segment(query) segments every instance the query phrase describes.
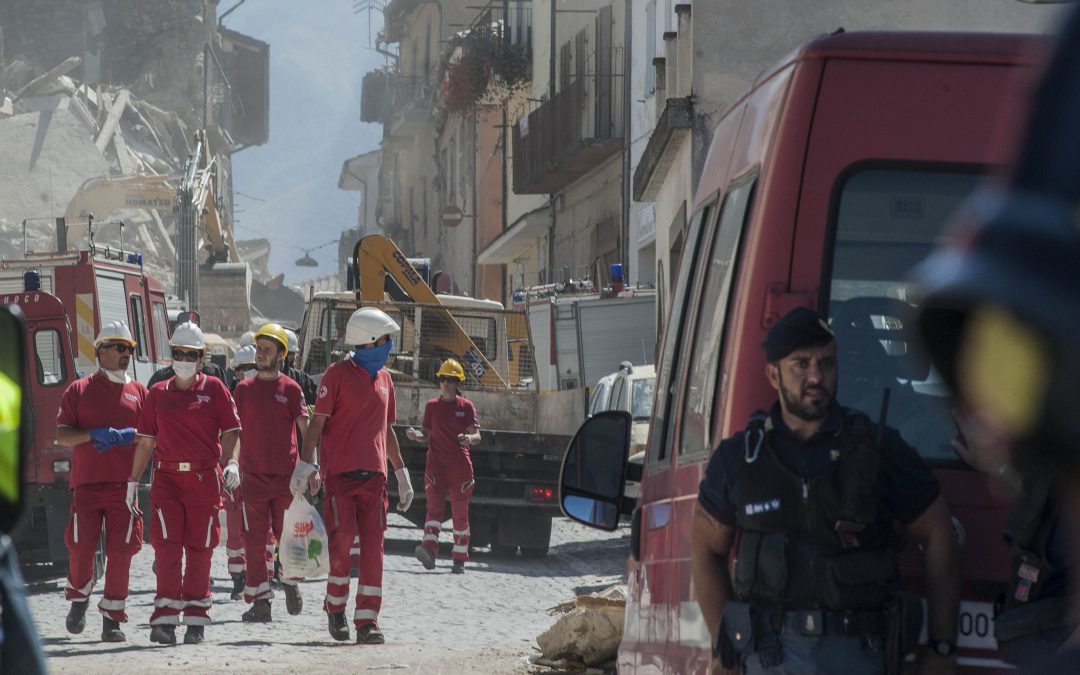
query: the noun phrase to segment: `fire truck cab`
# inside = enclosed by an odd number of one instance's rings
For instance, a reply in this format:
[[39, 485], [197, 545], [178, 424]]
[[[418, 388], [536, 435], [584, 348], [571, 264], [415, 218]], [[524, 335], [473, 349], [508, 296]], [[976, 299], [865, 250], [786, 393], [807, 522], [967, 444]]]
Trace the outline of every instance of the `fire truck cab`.
[[[1031, 36], [977, 34], [847, 33], [814, 40], [762, 75], [719, 121], [703, 170], [665, 325], [647, 454], [631, 528], [631, 567], [623, 637], [618, 658], [618, 672], [701, 673], [710, 669], [712, 641], [696, 600], [691, 571], [691, 524], [699, 487], [710, 456], [721, 440], [742, 429], [755, 409], [767, 409], [776, 398], [765, 377], [761, 344], [771, 323], [795, 306], [809, 306], [828, 316], [837, 338], [839, 361], [838, 401], [879, 420], [885, 388], [892, 393], [886, 419], [935, 471], [951, 509], [962, 556], [962, 605], [959, 626], [960, 672], [997, 672], [1006, 668], [995, 651], [992, 604], [1009, 573], [1009, 555], [1000, 535], [1009, 500], [992, 481], [961, 463], [949, 446], [956, 433], [946, 390], [902, 329], [910, 308], [908, 273], [939, 241], [949, 215], [984, 177], [1006, 161], [1007, 132], [1016, 127], [1015, 84], [1033, 71], [1044, 43]], [[626, 478], [637, 478], [625, 461], [631, 421], [626, 413], [606, 412], [588, 419], [568, 448], [563, 467], [561, 502], [567, 516], [604, 529], [617, 528]], [[901, 561], [906, 587], [921, 589], [922, 557], [909, 545]]]

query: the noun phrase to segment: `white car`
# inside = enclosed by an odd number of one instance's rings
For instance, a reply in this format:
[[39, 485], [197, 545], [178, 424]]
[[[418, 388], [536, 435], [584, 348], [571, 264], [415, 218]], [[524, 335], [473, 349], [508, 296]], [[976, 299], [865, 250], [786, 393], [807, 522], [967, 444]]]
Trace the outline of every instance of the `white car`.
[[[649, 425], [652, 411], [656, 374], [654, 365], [635, 366], [624, 361], [617, 372], [602, 377], [593, 388], [589, 398], [588, 414], [589, 418], [599, 412], [610, 410], [622, 410], [630, 413], [633, 419], [629, 461], [643, 466], [645, 452], [648, 442]], [[628, 481], [625, 490], [626, 497], [636, 499], [638, 495], [639, 485], [636, 481], [632, 482]]]

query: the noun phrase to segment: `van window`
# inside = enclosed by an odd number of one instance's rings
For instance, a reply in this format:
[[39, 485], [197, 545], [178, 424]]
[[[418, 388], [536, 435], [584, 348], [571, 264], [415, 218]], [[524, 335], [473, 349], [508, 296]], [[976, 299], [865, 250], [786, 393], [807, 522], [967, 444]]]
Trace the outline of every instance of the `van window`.
[[171, 349], [169, 345], [169, 325], [166, 308], [164, 304], [157, 302], [153, 302], [153, 311], [154, 331], [155, 335], [158, 359], [170, 360], [171, 356]]
[[655, 377], [636, 379], [632, 381], [632, 388], [630, 412], [634, 421], [648, 422], [651, 416], [654, 392]]
[[677, 375], [682, 369], [674, 369], [674, 365], [680, 362], [679, 355], [682, 339], [682, 326], [684, 314], [688, 304], [687, 299], [690, 279], [694, 278], [698, 248], [704, 222], [708, 219], [713, 207], [711, 202], [695, 214], [691, 221], [673, 293], [671, 297], [669, 314], [665, 323], [667, 327], [663, 338], [661, 356], [657, 363], [657, 378], [658, 385], [654, 406], [654, 415], [650, 430], [648, 460], [650, 465], [665, 461], [668, 457], [668, 446], [672, 441], [675, 426], [668, 427], [667, 421], [671, 416], [671, 407], [675, 398], [674, 388], [678, 383]]
[[142, 304], [142, 299], [136, 295], [130, 295], [131, 314], [133, 322], [131, 327], [132, 335], [136, 342], [136, 355], [139, 360], [146, 361], [147, 357], [147, 344], [145, 328], [145, 319]]
[[723, 333], [727, 318], [731, 287], [734, 279], [735, 262], [741, 234], [751, 202], [755, 180], [749, 180], [731, 188], [723, 202], [705, 276], [693, 346], [689, 351], [688, 383], [682, 420], [679, 455], [694, 456], [708, 453], [712, 450], [711, 443], [715, 392], [720, 362]]
[[607, 409], [607, 403], [609, 399], [610, 389], [610, 383], [602, 381], [595, 386], [591, 395], [589, 410], [589, 415], [592, 416]]
[[891, 389], [886, 423], [898, 429], [905, 440], [932, 464], [957, 462], [949, 443], [957, 434], [951, 416], [951, 402], [942, 381], [915, 347], [905, 342], [904, 321], [911, 310], [909, 274], [914, 266], [927, 256], [940, 237], [950, 215], [972, 191], [981, 178], [978, 168], [932, 170], [923, 164], [916, 169], [875, 169], [848, 173], [837, 193], [839, 201], [834, 223], [835, 239], [832, 257], [828, 304], [831, 325], [836, 333], [839, 361], [838, 401], [843, 405], [861, 410], [876, 421], [880, 418], [885, 387]]
[[39, 384], [49, 386], [63, 384], [66, 376], [64, 364], [62, 344], [59, 332], [54, 329], [42, 329], [35, 332], [34, 336], [36, 376]]

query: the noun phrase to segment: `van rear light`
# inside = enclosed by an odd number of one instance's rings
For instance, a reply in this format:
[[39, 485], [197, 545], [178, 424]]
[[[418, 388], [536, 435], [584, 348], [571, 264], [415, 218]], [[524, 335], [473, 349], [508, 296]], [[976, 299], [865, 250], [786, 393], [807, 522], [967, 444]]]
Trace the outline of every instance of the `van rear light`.
[[53, 462], [53, 473], [70, 473], [71, 468], [71, 464], [70, 460], [57, 460]]
[[533, 486], [527, 486], [526, 490], [529, 502], [538, 503], [548, 503], [555, 501], [555, 491], [553, 487]]

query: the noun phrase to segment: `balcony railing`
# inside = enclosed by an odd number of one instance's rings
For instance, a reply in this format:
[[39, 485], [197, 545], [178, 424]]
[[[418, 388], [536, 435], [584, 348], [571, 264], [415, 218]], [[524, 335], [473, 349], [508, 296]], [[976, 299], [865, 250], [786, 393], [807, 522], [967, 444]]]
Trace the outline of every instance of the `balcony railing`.
[[[493, 0], [480, 10], [476, 18], [469, 25], [469, 34], [478, 33], [491, 34], [508, 45], [523, 47], [527, 55], [532, 53], [532, 0]], [[475, 31], [481, 27], [485, 28], [485, 31]]]
[[[616, 71], [622, 62], [622, 49], [609, 48], [598, 60], [595, 53], [586, 61], [582, 75], [574, 78], [551, 99], [538, 105], [513, 127], [513, 189], [517, 194], [551, 194], [559, 191], [590, 172], [622, 147], [624, 131], [623, 98], [624, 77]], [[593, 63], [599, 63], [601, 67], [594, 72]]]

